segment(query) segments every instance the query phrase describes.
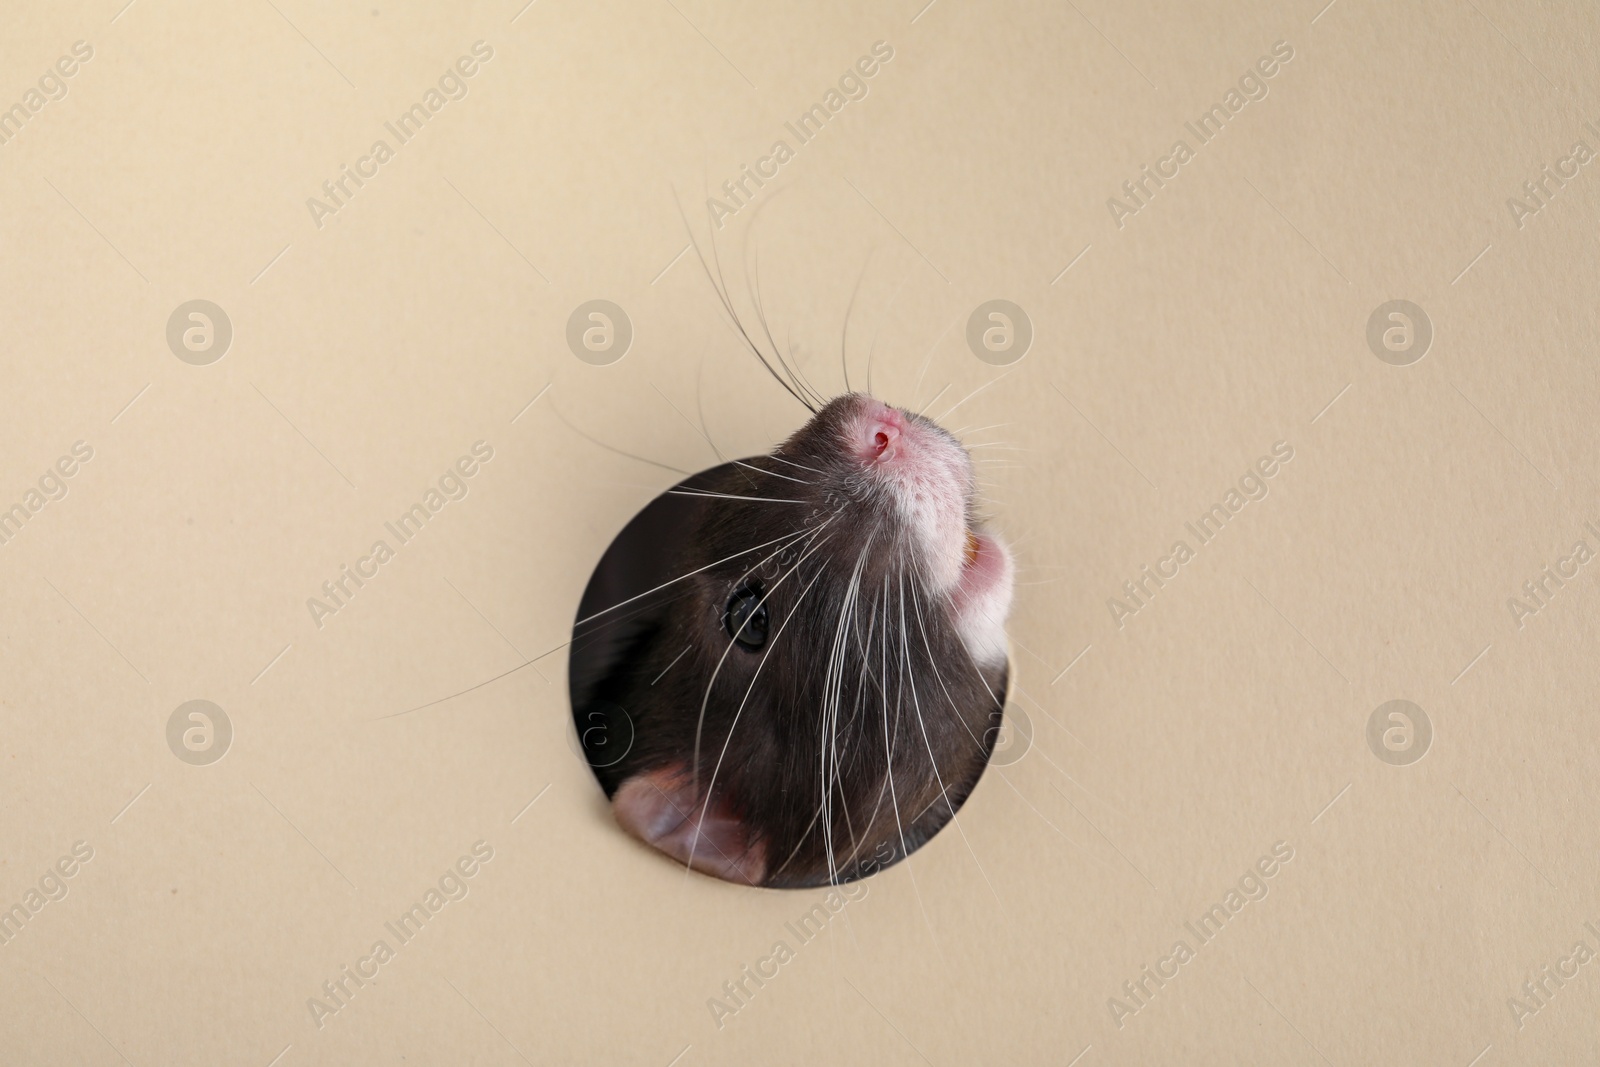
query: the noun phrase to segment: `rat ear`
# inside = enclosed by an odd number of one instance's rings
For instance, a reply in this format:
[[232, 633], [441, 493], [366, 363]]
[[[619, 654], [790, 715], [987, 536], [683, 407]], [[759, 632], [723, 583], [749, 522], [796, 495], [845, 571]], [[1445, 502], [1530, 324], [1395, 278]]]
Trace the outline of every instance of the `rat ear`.
[[676, 860], [697, 870], [738, 884], [759, 885], [766, 875], [765, 846], [753, 841], [743, 821], [736, 815], [724, 797], [713, 798], [710, 805], [681, 767], [668, 767], [636, 774], [623, 782], [612, 798], [613, 812], [621, 826], [632, 835]]

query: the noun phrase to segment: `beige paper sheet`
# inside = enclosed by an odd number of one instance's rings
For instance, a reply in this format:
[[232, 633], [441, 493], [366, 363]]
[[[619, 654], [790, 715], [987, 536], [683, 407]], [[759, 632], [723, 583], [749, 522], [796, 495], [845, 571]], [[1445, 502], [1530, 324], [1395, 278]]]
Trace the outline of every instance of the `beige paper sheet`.
[[[426, 2], [73, 0], [12, 6], [0, 45], [0, 522], [0, 826], [0, 1062], [8, 1064], [1074, 1064], [1593, 1063], [1600, 983], [1595, 764], [1600, 496], [1595, 329], [1600, 191], [1600, 15], [1580, 2], [1011, 3]], [[853, 894], [753, 891], [687, 875], [620, 834], [572, 743], [562, 652], [572, 616], [590, 567], [626, 518], [685, 471], [772, 446], [805, 414], [758, 368], [722, 313], [689, 238], [722, 268], [744, 316], [757, 280], [772, 332], [823, 390], [842, 390], [841, 333], [853, 385], [938, 415], [982, 443], [986, 514], [1017, 548], [1014, 732], [954, 828]], [[968, 324], [993, 299], [1017, 312]]]

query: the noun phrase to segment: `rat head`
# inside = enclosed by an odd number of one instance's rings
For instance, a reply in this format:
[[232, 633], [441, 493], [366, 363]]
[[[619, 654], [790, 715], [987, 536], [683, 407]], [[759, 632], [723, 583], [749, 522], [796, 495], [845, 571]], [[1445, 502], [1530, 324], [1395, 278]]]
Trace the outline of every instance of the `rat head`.
[[[838, 609], [853, 585], [856, 596], [875, 602], [874, 590], [888, 581], [898, 597], [900, 584], [944, 624], [956, 628], [973, 659], [991, 666], [1002, 664], [1007, 651], [1003, 626], [1011, 595], [1011, 565], [1005, 547], [977, 526], [972, 460], [957, 439], [930, 419], [853, 392], [832, 400], [775, 452], [743, 467], [728, 496], [746, 495], [750, 500], [731, 499], [703, 528], [716, 558], [735, 557], [713, 571], [725, 583], [752, 575], [772, 586], [794, 561], [810, 553], [830, 564], [825, 571], [845, 581], [819, 580], [818, 597]], [[746, 556], [752, 545], [779, 542], [753, 568]], [[774, 593], [767, 615], [785, 599]], [[716, 589], [708, 582], [705, 595], [714, 597]]]
[[976, 522], [972, 460], [957, 440], [933, 421], [858, 393], [831, 400], [772, 454], [719, 467], [678, 487], [674, 582], [633, 613], [627, 652], [592, 694], [628, 715], [635, 741], [610, 780], [615, 815], [627, 831], [689, 866], [732, 880], [763, 885], [810, 885], [859, 877], [910, 852], [952, 817], [982, 772], [998, 726], [1007, 682], [1005, 619], [1011, 601], [1012, 563], [1006, 548]]

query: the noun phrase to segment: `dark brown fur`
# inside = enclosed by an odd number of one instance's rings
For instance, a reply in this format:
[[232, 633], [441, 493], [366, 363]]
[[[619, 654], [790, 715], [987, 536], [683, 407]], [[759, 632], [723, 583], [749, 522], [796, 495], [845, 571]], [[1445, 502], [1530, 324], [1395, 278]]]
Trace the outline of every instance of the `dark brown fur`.
[[[762, 885], [796, 887], [852, 880], [917, 848], [953, 817], [982, 774], [1001, 721], [1007, 669], [978, 669], [958, 635], [947, 604], [921, 580], [912, 539], [887, 493], [843, 453], [836, 439], [849, 396], [832, 400], [773, 454], [723, 466], [690, 479], [642, 513], [608, 552], [583, 598], [572, 653], [572, 696], [580, 737], [608, 797], [634, 775], [671, 770], [701, 808], [733, 817], [765, 857]], [[766, 643], [754, 652], [732, 641], [723, 617], [735, 589], [759, 580], [770, 626]], [[656, 592], [645, 592], [668, 578], [680, 578]]]

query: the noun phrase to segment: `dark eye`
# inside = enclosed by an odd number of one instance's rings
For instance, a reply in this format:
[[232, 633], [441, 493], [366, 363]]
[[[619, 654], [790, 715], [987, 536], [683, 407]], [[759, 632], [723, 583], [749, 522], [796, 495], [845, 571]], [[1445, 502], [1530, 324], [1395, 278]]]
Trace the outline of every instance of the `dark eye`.
[[723, 624], [727, 632], [744, 649], [753, 651], [761, 648], [765, 643], [768, 633], [768, 610], [762, 599], [762, 592], [759, 585], [743, 585], [734, 591], [726, 607]]

